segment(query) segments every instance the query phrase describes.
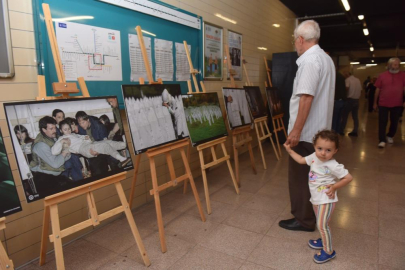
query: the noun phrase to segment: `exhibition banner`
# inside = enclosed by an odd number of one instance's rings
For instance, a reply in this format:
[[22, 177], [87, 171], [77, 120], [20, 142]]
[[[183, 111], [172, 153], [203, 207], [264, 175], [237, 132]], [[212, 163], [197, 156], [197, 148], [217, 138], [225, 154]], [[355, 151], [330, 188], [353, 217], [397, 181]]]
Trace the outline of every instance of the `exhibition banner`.
[[[242, 35], [238, 33], [230, 31], [228, 31], [228, 38], [229, 52], [232, 69], [234, 69], [236, 73], [233, 78], [237, 80], [242, 80]], [[228, 73], [227, 77], [229, 80], [229, 70]]]
[[206, 23], [204, 23], [204, 79], [215, 80], [222, 80], [222, 68], [223, 64], [222, 60], [223, 50], [222, 52], [223, 44], [223, 32], [222, 28]]

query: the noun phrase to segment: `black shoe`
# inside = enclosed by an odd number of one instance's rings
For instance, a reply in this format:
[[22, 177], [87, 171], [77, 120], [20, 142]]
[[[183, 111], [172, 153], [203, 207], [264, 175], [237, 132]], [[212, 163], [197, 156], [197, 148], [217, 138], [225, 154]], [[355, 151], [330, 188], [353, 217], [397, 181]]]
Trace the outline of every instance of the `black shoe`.
[[304, 227], [294, 218], [286, 220], [282, 220], [279, 222], [279, 226], [285, 229], [290, 230], [299, 231], [303, 231], [312, 232], [316, 230]]
[[354, 132], [351, 132], [347, 134], [350, 136], [358, 137], [358, 134]]

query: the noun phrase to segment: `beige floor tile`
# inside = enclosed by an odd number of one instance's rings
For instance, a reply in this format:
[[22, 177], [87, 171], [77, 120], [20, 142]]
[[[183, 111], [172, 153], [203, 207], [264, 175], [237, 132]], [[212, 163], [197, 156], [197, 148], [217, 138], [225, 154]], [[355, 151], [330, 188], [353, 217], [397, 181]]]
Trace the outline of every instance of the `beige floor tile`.
[[275, 199], [270, 197], [266, 195], [258, 194], [256, 194], [256, 195], [243, 204], [243, 207], [254, 210], [265, 212], [272, 214], [281, 214], [289, 202], [289, 198], [283, 199], [285, 200]]
[[246, 259], [253, 250], [264, 236], [263, 235], [251, 232], [222, 224], [221, 224], [206, 238], [200, 242], [200, 245], [210, 249], [214, 250], [242, 259]]
[[126, 257], [120, 256], [118, 256], [100, 268], [97, 269], [100, 270], [136, 270], [149, 269], [149, 268], [142, 264], [135, 261], [131, 260]]
[[405, 198], [404, 194], [397, 192], [392, 192], [380, 191], [379, 194], [379, 202], [382, 203], [391, 204], [395, 204], [403, 206], [405, 206]]
[[382, 264], [378, 265], [378, 270], [401, 270], [401, 268], [395, 268], [390, 266], [384, 265], [380, 265]]
[[240, 191], [240, 194], [238, 195], [235, 190], [234, 186], [227, 185], [217, 191], [210, 196], [211, 201], [215, 201], [234, 205], [238, 205], [242, 204], [252, 197], [255, 194], [250, 192], [244, 191]]
[[379, 203], [379, 219], [381, 220], [394, 218], [396, 219], [400, 219], [404, 221], [405, 221], [405, 207], [401, 205], [396, 204], [384, 203]]
[[370, 216], [377, 217], [378, 215], [378, 202], [376, 201], [372, 201], [354, 198], [346, 197], [342, 197], [337, 204], [335, 209], [338, 210], [345, 211], [364, 216]]
[[144, 267], [143, 261], [136, 247], [134, 246], [120, 254], [122, 256], [136, 262], [135, 266], [141, 266], [145, 269], [167, 269], [192, 249], [196, 245], [191, 243], [172, 236], [166, 234], [166, 238], [167, 252], [163, 254], [161, 250], [159, 234], [155, 233], [144, 239], [144, 243], [146, 251], [151, 262], [151, 266], [147, 267], [148, 268]]
[[273, 198], [288, 199], [289, 197], [289, 191], [287, 187], [284, 187], [276, 186], [271, 182], [269, 182], [263, 186], [257, 193], [258, 194], [268, 195], [269, 196]]
[[403, 175], [396, 175], [392, 174], [389, 176], [385, 176], [385, 177], [379, 184], [379, 190], [381, 191], [399, 193], [405, 194], [405, 176]]
[[196, 246], [195, 248], [169, 268], [171, 270], [191, 270], [189, 269], [198, 270], [215, 269], [228, 270], [239, 269], [243, 262], [243, 260], [209, 249], [200, 246]]
[[[205, 202], [202, 204], [203, 210], [207, 220], [217, 223], [221, 223], [231, 215], [237, 208], [237, 206], [224, 203], [215, 201], [211, 201], [211, 212], [210, 216], [207, 212], [207, 207]], [[190, 209], [185, 213], [187, 214], [199, 217], [199, 212], [195, 211], [195, 209]]]
[[399, 241], [405, 243], [405, 231], [404, 220], [399, 218], [395, 218], [393, 217], [389, 219], [383, 219], [383, 218], [379, 220], [379, 236], [383, 238]]
[[338, 195], [340, 198], [343, 197], [355, 198], [360, 199], [374, 201], [378, 201], [378, 189], [374, 188], [360, 187], [351, 185], [347, 185], [349, 186], [344, 187], [338, 191]]
[[263, 239], [251, 254], [247, 260], [254, 263], [275, 269], [308, 269], [311, 262], [312, 264], [312, 259], [314, 252], [308, 248], [307, 244], [295, 240], [278, 238], [266, 236]]
[[31, 263], [29, 263], [29, 264], [22, 267], [18, 268], [18, 270], [38, 270], [42, 269], [38, 266]]
[[335, 210], [332, 216], [330, 224], [332, 228], [337, 228], [344, 229], [355, 232], [371, 235], [378, 236], [378, 230], [379, 226], [377, 217], [367, 216], [363, 216], [353, 213], [345, 211]]
[[359, 258], [342, 258], [337, 253], [337, 256], [332, 260], [331, 261], [324, 264], [316, 264], [315, 262], [311, 264], [309, 270], [320, 270], [324, 269], [331, 270], [349, 270], [347, 269], [354, 270], [378, 270], [378, 265], [376, 264], [370, 263]]
[[239, 270], [272, 270], [272, 268], [267, 267], [256, 264], [246, 261]]
[[[395, 269], [405, 269], [405, 243], [397, 241], [384, 238], [381, 237], [379, 240], [379, 259], [378, 263], [387, 266], [392, 267]], [[390, 269], [392, 268], [387, 268]]]
[[279, 215], [275, 214], [271, 214], [241, 207], [231, 213], [233, 214], [222, 223], [245, 230], [257, 233], [264, 234], [268, 231], [275, 221]]

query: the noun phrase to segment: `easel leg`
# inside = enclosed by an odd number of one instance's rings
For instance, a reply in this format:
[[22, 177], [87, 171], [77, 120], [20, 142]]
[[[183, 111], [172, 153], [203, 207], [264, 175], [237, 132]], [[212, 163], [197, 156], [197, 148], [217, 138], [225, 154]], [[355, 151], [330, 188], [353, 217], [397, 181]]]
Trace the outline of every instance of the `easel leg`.
[[207, 180], [206, 171], [204, 167], [204, 159], [203, 150], [199, 150], [200, 163], [201, 167], [203, 182], [204, 186], [204, 190], [206, 201], [207, 209], [207, 213], [210, 215], [212, 211], [211, 210], [210, 200], [209, 193], [208, 185]]
[[276, 156], [277, 160], [279, 160], [279, 156], [273, 141], [270, 130], [269, 129], [267, 122], [264, 123], [268, 134], [270, 134], [269, 138], [272, 144], [273, 149]]
[[279, 155], [281, 158], [281, 150], [279, 141], [278, 136], [277, 132], [278, 133], [277, 129], [278, 130], [276, 127], [274, 119], [272, 119], [273, 126], [274, 132], [276, 138], [277, 146], [278, 144]]
[[64, 270], [65, 268], [64, 261], [62, 244], [62, 240], [59, 221], [58, 206], [56, 205], [51, 205], [50, 208], [50, 215], [51, 219], [52, 233], [54, 236], [54, 249], [56, 261], [56, 265], [58, 270]]
[[42, 233], [41, 242], [40, 252], [39, 265], [41, 266], [45, 264], [46, 260], [47, 247], [48, 243], [49, 230], [50, 214], [50, 210], [49, 206], [45, 206], [44, 208], [43, 223]]
[[186, 171], [186, 172], [188, 175], [191, 187], [193, 191], [194, 195], [197, 205], [201, 218], [201, 219], [204, 223], [206, 220], [205, 216], [203, 212], [201, 204], [197, 190], [194, 182], [193, 178], [185, 152], [183, 148], [181, 148], [180, 151], [183, 161]]
[[141, 159], [141, 154], [140, 154], [138, 155], [137, 155], [135, 163], [134, 174], [131, 187], [129, 202], [129, 205], [132, 209], [132, 205], [134, 197], [135, 189], [137, 178], [138, 173]]
[[[259, 148], [262, 158], [263, 165], [264, 169], [267, 169], [266, 163], [263, 150], [262, 143], [261, 138], [260, 140], [260, 135], [258, 127], [258, 123], [255, 123], [255, 128], [258, 142], [259, 146]], [[264, 136], [264, 131], [263, 134]]]
[[[191, 141], [190, 139], [189, 144], [187, 150], [187, 158], [188, 162], [190, 159], [191, 145]], [[188, 179], [184, 180], [183, 194], [186, 194], [187, 190]], [[190, 85], [191, 87], [191, 83], [190, 81]], [[191, 92], [190, 89], [189, 91]]]
[[119, 197], [125, 213], [132, 232], [134, 236], [136, 243], [141, 254], [141, 256], [144, 262], [145, 266], [149, 266], [151, 264], [143, 244], [143, 242], [140, 235], [134, 220], [134, 218], [130, 209], [128, 202], [126, 201], [126, 197], [124, 191], [122, 187], [121, 182], [116, 182], [115, 185]]
[[239, 148], [235, 147], [236, 143], [236, 136], [233, 136], [233, 148], [234, 156], [235, 168], [236, 180], [239, 188], [240, 186], [241, 188], [239, 173], [239, 166], [238, 153], [238, 149]]
[[[239, 188], [236, 180], [235, 177], [232, 166], [230, 160], [231, 159], [227, 159], [227, 162], [228, 168], [230, 172], [233, 183], [237, 194], [240, 194]], [[226, 149], [225, 144], [223, 143], [221, 143], [221, 146], [224, 153], [224, 156], [226, 156], [228, 155]]]
[[2, 244], [0, 242], [0, 269], [10, 270], [14, 270], [14, 266], [12, 260], [10, 260]]
[[155, 162], [153, 157], [151, 157], [150, 160], [150, 166], [152, 181], [154, 193], [154, 197], [158, 224], [161, 247], [162, 252], [164, 253], [168, 250], [167, 249], [164, 230], [164, 226], [161, 209], [160, 198], [158, 189], [158, 185], [157, 178]]

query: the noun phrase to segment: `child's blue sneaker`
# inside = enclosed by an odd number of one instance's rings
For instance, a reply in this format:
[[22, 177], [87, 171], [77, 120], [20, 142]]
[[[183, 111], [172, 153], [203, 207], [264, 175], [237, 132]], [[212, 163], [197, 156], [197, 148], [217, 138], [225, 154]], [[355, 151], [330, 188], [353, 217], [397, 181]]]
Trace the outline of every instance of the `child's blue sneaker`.
[[316, 240], [309, 240], [308, 244], [311, 248], [319, 250], [319, 249], [323, 249], [322, 239], [320, 238]]
[[336, 253], [334, 250], [331, 255], [327, 254], [323, 249], [320, 252], [320, 253], [314, 255], [314, 261], [319, 264], [324, 263], [330, 260], [331, 260], [336, 257]]

